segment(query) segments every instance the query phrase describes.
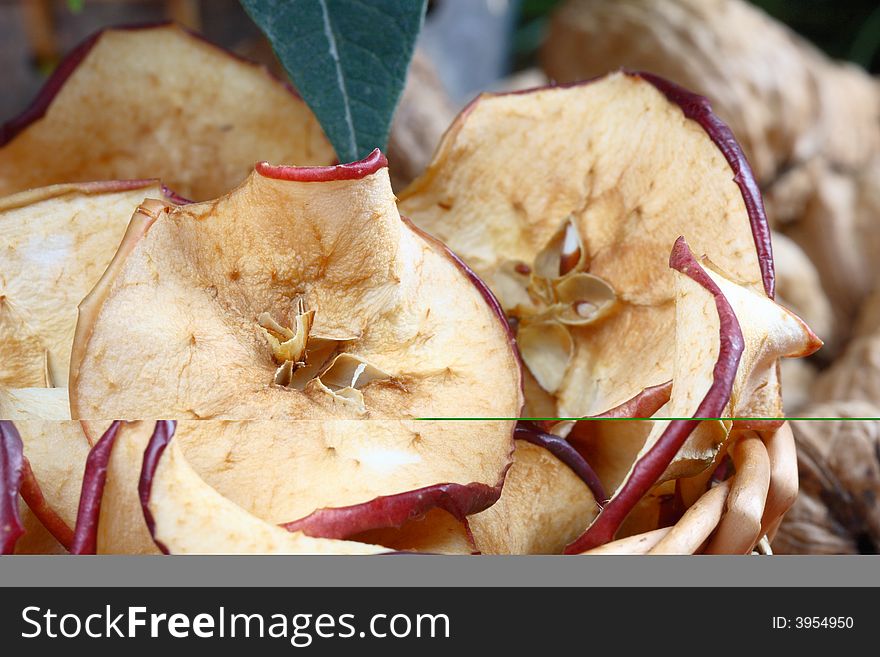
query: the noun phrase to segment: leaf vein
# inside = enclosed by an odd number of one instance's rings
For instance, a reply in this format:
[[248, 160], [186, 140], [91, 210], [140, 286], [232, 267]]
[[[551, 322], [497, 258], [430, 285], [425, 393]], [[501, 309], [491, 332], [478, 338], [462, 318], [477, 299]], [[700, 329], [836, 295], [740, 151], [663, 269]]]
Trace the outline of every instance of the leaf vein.
[[326, 0], [318, 0], [321, 8], [325, 35], [328, 41], [329, 47], [329, 53], [334, 63], [338, 84], [343, 98], [344, 114], [344, 118], [350, 134], [350, 147], [353, 157], [357, 157], [358, 147], [357, 149], [356, 135], [351, 110], [348, 92], [344, 76], [342, 70], [336, 42], [336, 37], [332, 27], [326, 2]]

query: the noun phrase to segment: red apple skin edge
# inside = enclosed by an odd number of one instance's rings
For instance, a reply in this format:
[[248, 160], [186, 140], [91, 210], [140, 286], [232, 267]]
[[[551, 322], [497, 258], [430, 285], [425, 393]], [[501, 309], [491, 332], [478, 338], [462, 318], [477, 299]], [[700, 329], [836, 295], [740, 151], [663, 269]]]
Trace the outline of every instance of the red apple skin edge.
[[566, 465], [586, 484], [598, 504], [602, 505], [609, 499], [602, 483], [593, 469], [582, 455], [566, 439], [554, 434], [543, 432], [537, 427], [527, 422], [520, 422], [515, 431], [515, 438], [525, 441], [545, 449]]
[[39, 484], [34, 475], [28, 460], [24, 457], [20, 494], [23, 499], [35, 516], [49, 532], [63, 547], [69, 551], [73, 540], [73, 530], [48, 504], [44, 497]]
[[301, 166], [272, 165], [264, 161], [256, 164], [255, 168], [257, 172], [265, 177], [281, 180], [299, 182], [326, 182], [338, 180], [357, 180], [372, 174], [388, 166], [387, 157], [378, 149], [374, 149], [370, 154], [358, 161], [330, 166], [305, 167]]
[[367, 502], [351, 506], [318, 509], [304, 518], [279, 525], [289, 531], [301, 531], [310, 536], [320, 538], [345, 539], [364, 531], [377, 528], [398, 528], [408, 520], [418, 518], [433, 508], [442, 508], [461, 522], [467, 516], [484, 510], [496, 502], [501, 493], [501, 489], [508, 465], [499, 483], [495, 486], [477, 483], [463, 485], [451, 483], [434, 485], [397, 494], [377, 497]]
[[87, 38], [66, 55], [43, 86], [30, 106], [19, 115], [0, 126], [0, 147], [4, 146], [30, 125], [44, 116], [53, 101], [66, 82], [88, 55], [104, 33], [108, 31], [132, 31], [167, 28], [173, 25], [215, 49], [241, 62], [260, 69], [283, 86], [296, 98], [300, 98], [299, 94], [289, 82], [280, 78], [264, 66], [256, 63], [211, 42], [202, 35], [170, 21], [161, 21], [141, 24], [112, 26], [98, 31]]
[[649, 418], [670, 399], [672, 387], [672, 380], [664, 383], [645, 388], [633, 398], [605, 412], [583, 420], [596, 419]]
[[[627, 515], [641, 498], [648, 492], [667, 467], [686, 440], [699, 423], [700, 419], [672, 420], [653, 447], [634, 465], [632, 473], [619, 492], [609, 501], [586, 531], [566, 548], [565, 554], [577, 554], [611, 541]], [[695, 418], [719, 418], [729, 400], [744, 345], [741, 329], [732, 308], [715, 283], [694, 258], [683, 237], [679, 237], [673, 248], [670, 260], [670, 267], [686, 275], [705, 288], [713, 295], [720, 322], [720, 345], [718, 357], [713, 372], [713, 383], [694, 414]]]
[[147, 527], [158, 549], [164, 554], [170, 554], [168, 548], [160, 541], [155, 538], [155, 521], [149, 506], [153, 479], [161, 457], [165, 449], [173, 438], [176, 428], [176, 421], [158, 421], [144, 454], [138, 488], [139, 497]]
[[112, 450], [121, 425], [121, 421], [114, 421], [90, 451], [87, 457], [73, 538], [70, 545], [70, 553], [76, 555], [95, 554], [97, 547], [97, 534], [101, 505], [106, 479], [107, 469]]
[[18, 498], [23, 472], [23, 445], [19, 434], [13, 423], [7, 420], [0, 420], [0, 554], [12, 554], [17, 541], [25, 532], [19, 515]]

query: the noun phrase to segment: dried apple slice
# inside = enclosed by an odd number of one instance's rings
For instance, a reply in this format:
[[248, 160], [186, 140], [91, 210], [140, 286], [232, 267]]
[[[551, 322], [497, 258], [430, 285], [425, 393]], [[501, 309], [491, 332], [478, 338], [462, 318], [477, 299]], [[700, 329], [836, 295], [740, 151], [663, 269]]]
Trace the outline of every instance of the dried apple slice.
[[597, 502], [605, 499], [604, 491], [587, 464], [564, 439], [528, 429], [518, 429], [514, 459], [499, 500], [486, 510], [466, 518], [476, 548], [483, 554], [560, 554], [565, 546], [582, 533], [583, 527], [591, 522], [600, 509]]
[[[555, 406], [553, 416], [578, 417], [599, 415], [637, 396], [643, 389], [667, 383], [672, 377], [674, 342], [674, 282], [666, 264], [673, 242], [683, 234], [698, 253], [705, 253], [739, 285], [773, 296], [774, 281], [769, 233], [757, 185], [730, 131], [712, 113], [706, 101], [652, 75], [619, 72], [585, 83], [502, 95], [483, 94], [464, 111], [448, 131], [427, 171], [401, 194], [400, 211], [449, 245], [496, 291], [518, 328], [524, 362]], [[552, 312], [564, 306], [584, 321], [570, 322]]]
[[173, 437], [173, 431], [167, 422], [159, 422], [145, 452], [138, 490], [146, 523], [156, 544], [164, 553], [181, 554], [375, 554], [388, 552], [387, 548], [363, 543], [310, 537], [300, 532], [289, 532], [257, 518], [221, 495], [202, 480], [189, 464]]
[[12, 422], [0, 420], [0, 554], [11, 554], [18, 540], [24, 532], [19, 509], [19, 492], [23, 476], [24, 462], [22, 441]]
[[[142, 206], [104, 277], [81, 305], [71, 364], [71, 409], [73, 417], [208, 418], [221, 417], [247, 419], [312, 418], [516, 417], [521, 406], [518, 363], [505, 320], [488, 292], [453, 255], [400, 220], [391, 191], [385, 158], [377, 151], [362, 162], [326, 168], [273, 167], [262, 163], [241, 188], [215, 201], [176, 207], [156, 202]], [[282, 342], [267, 327], [309, 326], [303, 353], [292, 360], [278, 349]], [[275, 376], [286, 361], [296, 370], [313, 363], [319, 366], [305, 385], [276, 385]], [[370, 374], [343, 386], [335, 367], [344, 353]], [[355, 388], [363, 398], [363, 409], [340, 392]], [[324, 348], [329, 340], [335, 343], [329, 356]], [[472, 433], [487, 436], [481, 428]]]
[[0, 194], [53, 183], [126, 178], [159, 177], [187, 199], [211, 199], [233, 188], [245, 178], [255, 162], [262, 159], [323, 166], [335, 161], [333, 150], [306, 104], [285, 84], [271, 76], [264, 68], [247, 62], [172, 24], [147, 27], [107, 29], [93, 36], [74, 50], [60, 65], [28, 110], [0, 130]]
[[[106, 274], [81, 306], [71, 366], [71, 410], [74, 417], [256, 418], [275, 421], [262, 436], [256, 424], [195, 423], [180, 429], [182, 446], [202, 477], [223, 494], [264, 519], [334, 539], [377, 527], [397, 525], [438, 505], [459, 517], [480, 511], [497, 499], [512, 450], [513, 419], [478, 422], [417, 421], [421, 417], [517, 417], [521, 406], [520, 368], [505, 319], [490, 294], [449, 251], [399, 219], [383, 158], [378, 151], [363, 162], [326, 169], [273, 168], [263, 164], [241, 188], [215, 202], [176, 207], [151, 202], [141, 207]], [[260, 502], [258, 482], [271, 470], [293, 494]], [[240, 463], [232, 469], [211, 454], [239, 451]]]
[[775, 366], [780, 357], [796, 357], [811, 354], [822, 344], [801, 320], [762, 294], [737, 285], [709, 267], [707, 259], [698, 262], [682, 237], [675, 242], [669, 265], [676, 271], [674, 372], [670, 400], [657, 412], [658, 420], [641, 423], [651, 428], [630, 469], [596, 519], [583, 535], [565, 550], [569, 553], [579, 553], [611, 541], [628, 514], [653, 487], [675, 478], [695, 475], [710, 465], [727, 436], [732, 420], [743, 407], [754, 403], [753, 382], [763, 380], [767, 369]]
[[77, 305], [100, 278], [116, 250], [134, 211], [146, 197], [166, 198], [163, 187], [155, 181], [133, 180], [90, 183], [52, 185], [0, 198], [0, 281], [0, 386], [15, 388], [67, 386], [70, 353], [77, 316]]
[[[475, 513], [495, 501], [512, 452], [513, 419], [458, 423], [414, 420], [455, 416], [515, 418], [521, 408], [520, 369], [506, 321], [490, 294], [451, 253], [398, 217], [384, 158], [378, 151], [362, 162], [325, 169], [278, 168], [262, 165], [240, 189], [214, 202], [175, 207], [152, 202], [141, 207], [108, 271], [82, 305], [71, 364], [71, 410], [74, 417], [298, 419], [303, 423], [278, 423], [269, 435], [250, 441], [254, 447], [277, 435], [279, 446], [249, 453], [251, 466], [236, 468], [233, 483], [223, 488], [210, 478], [210, 467], [197, 467], [201, 475], [232, 499], [248, 474], [282, 463], [292, 471], [291, 486], [315, 489], [307, 494], [290, 496], [286, 515], [265, 509], [257, 515], [323, 536], [337, 537], [404, 520], [438, 505], [457, 515]], [[224, 439], [195, 423], [181, 435], [204, 431], [204, 445], [222, 448]], [[334, 485], [316, 484], [312, 470]], [[248, 422], [241, 435], [259, 430]], [[362, 420], [355, 428], [344, 420]]]

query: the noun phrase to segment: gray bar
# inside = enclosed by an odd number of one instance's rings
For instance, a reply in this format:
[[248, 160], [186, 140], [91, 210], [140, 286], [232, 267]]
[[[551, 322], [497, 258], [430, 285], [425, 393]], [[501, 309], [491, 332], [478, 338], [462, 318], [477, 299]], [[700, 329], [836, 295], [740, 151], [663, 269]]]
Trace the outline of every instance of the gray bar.
[[549, 586], [556, 587], [593, 586], [695, 586], [699, 587], [784, 586], [853, 587], [880, 586], [880, 556], [768, 556], [733, 557], [715, 556], [647, 557], [641, 556], [549, 557], [455, 557], [420, 555], [359, 556], [297, 556], [281, 557], [237, 556], [144, 557], [107, 555], [98, 557], [22, 556], [0, 557], [0, 587], [91, 586], [133, 587], [180, 586], [227, 587], [334, 586], [473, 587]]

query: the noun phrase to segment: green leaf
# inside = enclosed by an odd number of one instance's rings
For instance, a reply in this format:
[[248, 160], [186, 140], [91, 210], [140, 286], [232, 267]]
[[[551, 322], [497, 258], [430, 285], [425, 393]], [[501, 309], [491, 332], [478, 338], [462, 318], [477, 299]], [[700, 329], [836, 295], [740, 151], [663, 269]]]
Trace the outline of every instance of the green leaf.
[[67, 5], [69, 10], [73, 13], [79, 13], [83, 10], [84, 6], [84, 0], [67, 0]]
[[426, 0], [241, 0], [245, 9], [270, 40], [274, 50], [303, 98], [315, 114], [341, 161], [353, 161], [362, 158], [375, 148], [385, 148], [394, 111], [402, 92], [416, 40], [424, 19]]

